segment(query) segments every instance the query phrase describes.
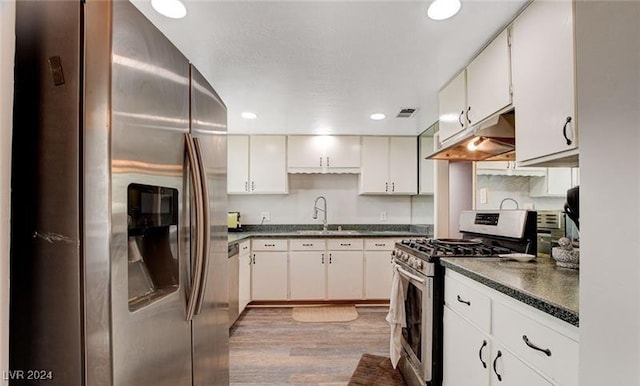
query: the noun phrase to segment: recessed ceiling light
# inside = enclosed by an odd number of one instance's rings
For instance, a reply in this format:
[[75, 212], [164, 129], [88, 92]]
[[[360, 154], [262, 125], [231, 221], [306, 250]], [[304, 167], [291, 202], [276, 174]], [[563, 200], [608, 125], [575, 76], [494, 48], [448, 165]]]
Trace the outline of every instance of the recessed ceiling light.
[[252, 112], [243, 112], [241, 115], [243, 118], [252, 120], [257, 118], [257, 114], [256, 114]]
[[382, 113], [375, 113], [370, 115], [370, 119], [375, 120], [382, 120], [386, 118], [386, 115]]
[[179, 0], [151, 0], [151, 4], [154, 9], [159, 13], [164, 16], [171, 18], [177, 19], [185, 17], [187, 12], [184, 4]]
[[428, 8], [427, 13], [428, 17], [434, 20], [444, 20], [449, 18], [455, 15], [459, 10], [461, 6], [460, 0], [434, 0]]

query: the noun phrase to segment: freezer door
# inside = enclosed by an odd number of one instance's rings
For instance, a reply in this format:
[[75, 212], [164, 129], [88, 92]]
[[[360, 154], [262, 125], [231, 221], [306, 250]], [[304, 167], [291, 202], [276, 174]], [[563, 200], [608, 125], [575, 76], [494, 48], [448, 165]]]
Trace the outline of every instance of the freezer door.
[[111, 210], [111, 267], [113, 384], [118, 386], [161, 385], [192, 385], [191, 323], [186, 320], [186, 306], [190, 283], [191, 234], [190, 229], [191, 194], [189, 175], [186, 170], [184, 134], [189, 132], [189, 62], [130, 2], [114, 1], [113, 6], [112, 59]]
[[197, 312], [193, 320], [194, 368], [194, 386], [225, 386], [229, 384], [228, 361], [228, 307], [229, 303], [228, 286], [227, 201], [227, 145], [226, 141], [227, 123], [226, 107], [220, 98], [201, 73], [192, 65], [191, 70], [191, 131], [201, 150], [203, 169], [206, 186], [203, 190], [207, 196], [210, 228], [207, 234], [209, 241], [208, 256], [202, 282], [203, 287]]

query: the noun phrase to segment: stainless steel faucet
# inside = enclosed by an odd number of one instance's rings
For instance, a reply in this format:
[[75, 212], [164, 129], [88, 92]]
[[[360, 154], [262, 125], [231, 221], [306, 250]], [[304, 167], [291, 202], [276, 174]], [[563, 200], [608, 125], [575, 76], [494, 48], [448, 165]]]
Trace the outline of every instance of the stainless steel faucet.
[[[317, 219], [318, 217], [318, 211], [324, 212], [323, 213], [323, 231], [327, 231], [327, 207], [326, 198], [323, 196], [318, 196], [315, 200], [314, 204], [313, 219]], [[321, 198], [323, 201], [323, 208], [319, 208], [318, 206], [318, 202]]]

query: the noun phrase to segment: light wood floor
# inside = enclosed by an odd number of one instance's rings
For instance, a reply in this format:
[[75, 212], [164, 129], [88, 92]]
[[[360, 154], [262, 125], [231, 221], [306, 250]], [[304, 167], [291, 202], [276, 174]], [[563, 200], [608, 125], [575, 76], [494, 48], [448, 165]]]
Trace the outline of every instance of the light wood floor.
[[335, 323], [309, 323], [297, 322], [291, 318], [292, 308], [249, 308], [231, 331], [230, 342], [230, 386], [300, 385], [311, 386], [346, 386], [362, 354], [367, 353], [378, 355], [389, 356], [389, 325], [385, 320], [388, 307], [358, 307], [359, 318], [351, 322]]

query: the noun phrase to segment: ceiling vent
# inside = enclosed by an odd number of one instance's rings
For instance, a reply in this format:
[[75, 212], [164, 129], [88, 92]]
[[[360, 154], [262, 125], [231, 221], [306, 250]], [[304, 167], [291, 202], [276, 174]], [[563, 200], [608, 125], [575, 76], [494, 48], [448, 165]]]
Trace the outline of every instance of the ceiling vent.
[[397, 118], [409, 118], [418, 110], [415, 108], [404, 108], [402, 109], [401, 109], [397, 116]]

